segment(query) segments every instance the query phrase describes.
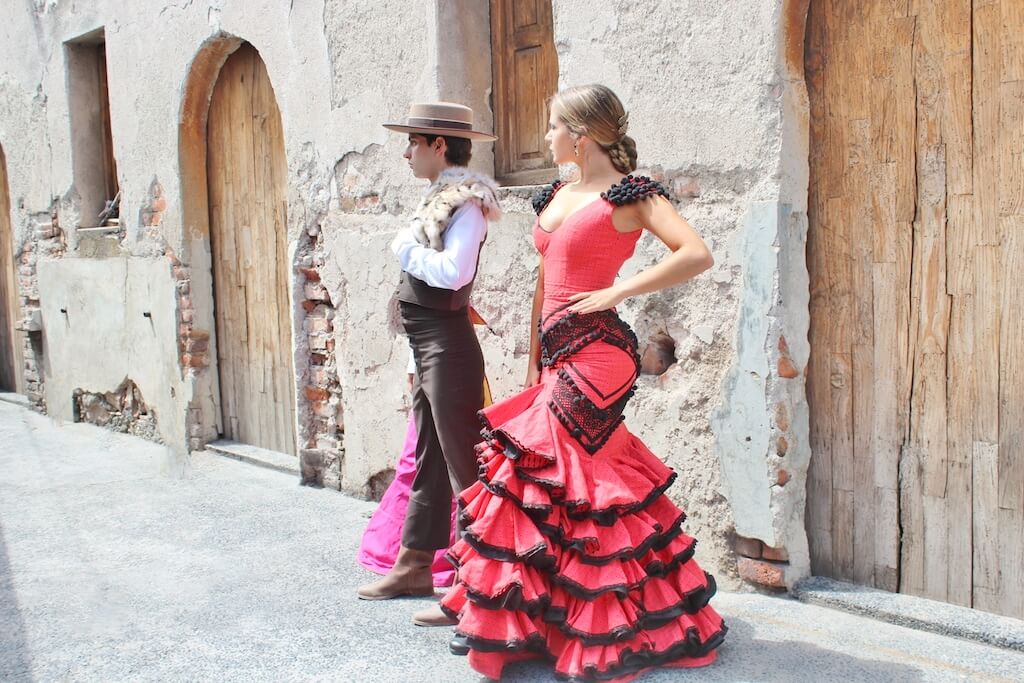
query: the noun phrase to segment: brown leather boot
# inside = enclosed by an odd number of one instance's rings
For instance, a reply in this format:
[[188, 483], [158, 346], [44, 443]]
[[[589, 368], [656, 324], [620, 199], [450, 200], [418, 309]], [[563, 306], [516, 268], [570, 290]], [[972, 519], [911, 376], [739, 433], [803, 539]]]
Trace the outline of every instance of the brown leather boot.
[[430, 607], [418, 611], [413, 614], [413, 622], [415, 625], [428, 627], [457, 625], [458, 620], [450, 617], [441, 609], [440, 603], [436, 603]]
[[408, 548], [403, 545], [400, 549], [393, 567], [385, 576], [376, 582], [359, 587], [357, 591], [358, 597], [365, 600], [384, 600], [404, 596], [432, 596], [434, 592], [433, 579], [431, 569], [434, 557], [434, 551], [424, 551]]

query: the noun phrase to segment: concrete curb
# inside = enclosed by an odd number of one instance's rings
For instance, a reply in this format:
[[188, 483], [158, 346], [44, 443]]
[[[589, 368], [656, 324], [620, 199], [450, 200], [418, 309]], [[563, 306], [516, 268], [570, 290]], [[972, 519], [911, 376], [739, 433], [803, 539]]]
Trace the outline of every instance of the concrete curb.
[[254, 465], [281, 472], [298, 476], [300, 472], [298, 458], [293, 456], [228, 440], [220, 440], [206, 444], [206, 451]]
[[879, 619], [900, 626], [960, 638], [1024, 653], [1024, 621], [909, 595], [897, 594], [822, 577], [811, 577], [796, 583], [791, 594], [800, 601]]
[[27, 397], [22, 394], [10, 392], [0, 392], [0, 401], [6, 402], [26, 408], [30, 408], [31, 406]]

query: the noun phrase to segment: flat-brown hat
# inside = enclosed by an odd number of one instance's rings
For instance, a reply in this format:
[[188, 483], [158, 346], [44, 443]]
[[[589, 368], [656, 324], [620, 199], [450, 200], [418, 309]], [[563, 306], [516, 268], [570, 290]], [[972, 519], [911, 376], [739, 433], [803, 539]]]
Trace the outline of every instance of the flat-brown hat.
[[410, 109], [405, 123], [395, 123], [383, 124], [385, 128], [399, 132], [424, 135], [436, 135], [465, 138], [470, 140], [491, 141], [498, 139], [494, 135], [473, 129], [473, 112], [471, 108], [460, 104], [443, 102], [415, 103], [410, 105]]

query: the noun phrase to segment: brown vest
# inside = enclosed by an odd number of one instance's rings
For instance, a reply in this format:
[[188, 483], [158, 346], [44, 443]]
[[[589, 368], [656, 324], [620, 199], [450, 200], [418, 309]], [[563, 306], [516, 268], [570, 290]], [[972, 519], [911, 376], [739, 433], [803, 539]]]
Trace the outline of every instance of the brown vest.
[[439, 310], [454, 311], [464, 308], [469, 305], [472, 291], [479, 265], [479, 261], [483, 246], [486, 241], [486, 236], [479, 247], [473, 279], [468, 283], [458, 290], [453, 290], [434, 287], [402, 270], [396, 296], [399, 301]]

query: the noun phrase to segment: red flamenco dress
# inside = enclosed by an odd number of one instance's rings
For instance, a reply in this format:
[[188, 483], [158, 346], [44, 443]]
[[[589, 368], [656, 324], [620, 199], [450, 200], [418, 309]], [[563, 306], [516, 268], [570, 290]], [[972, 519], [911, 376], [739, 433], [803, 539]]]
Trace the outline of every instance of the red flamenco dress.
[[[508, 662], [539, 657], [553, 661], [556, 677], [573, 681], [628, 681], [641, 671], [659, 666], [693, 667], [711, 664], [727, 630], [720, 616], [707, 604], [715, 591], [715, 580], [692, 560], [696, 541], [681, 530], [686, 515], [663, 494], [677, 476], [622, 424], [622, 414], [640, 372], [636, 336], [614, 311], [577, 315], [566, 310], [571, 294], [610, 287], [623, 263], [631, 256], [641, 232], [618, 233], [610, 220], [615, 206], [667, 193], [648, 178], [629, 176], [593, 202], [575, 211], [551, 234], [534, 224], [535, 245], [544, 258], [544, 302], [540, 333], [543, 370], [539, 384], [480, 412], [485, 440], [478, 447], [480, 479], [459, 495], [464, 533], [447, 554], [457, 568], [457, 583], [442, 601], [442, 610], [459, 620], [452, 652], [468, 654], [472, 668], [496, 680]], [[560, 185], [555, 182], [533, 200], [539, 215]]]

